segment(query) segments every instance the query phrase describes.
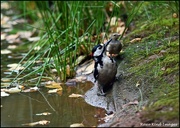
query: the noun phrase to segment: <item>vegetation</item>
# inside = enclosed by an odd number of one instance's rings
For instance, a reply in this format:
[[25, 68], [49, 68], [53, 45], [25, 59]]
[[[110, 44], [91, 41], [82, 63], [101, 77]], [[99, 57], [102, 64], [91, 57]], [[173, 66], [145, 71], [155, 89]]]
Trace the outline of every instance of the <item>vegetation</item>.
[[[101, 37], [101, 33], [104, 32], [107, 34], [111, 33], [110, 28], [110, 22], [113, 16], [119, 17], [125, 13], [126, 13], [128, 17], [125, 21], [125, 26], [129, 31], [124, 31], [121, 37], [124, 45], [122, 54], [128, 63], [128, 72], [134, 74], [134, 79], [146, 80], [148, 86], [144, 92], [139, 90], [142, 94], [141, 98], [146, 99], [143, 96], [147, 95], [149, 99], [148, 104], [142, 112], [144, 122], [154, 121], [158, 119], [167, 121], [168, 120], [179, 119], [178, 113], [179, 113], [179, 66], [179, 1], [169, 1], [161, 2], [157, 1], [149, 2], [135, 2], [131, 1], [123, 2], [111, 2], [95, 1], [91, 2], [81, 1], [61, 1], [53, 2], [52, 6], [47, 2], [26, 2], [17, 3], [19, 6], [12, 4], [12, 6], [16, 7], [24, 13], [18, 17], [23, 17], [31, 19], [30, 23], [23, 27], [36, 29], [41, 38], [39, 41], [29, 44], [31, 47], [26, 55], [19, 63], [21, 63], [26, 59], [25, 68], [16, 76], [15, 80], [35, 80], [30, 76], [34, 75], [39, 82], [36, 83], [37, 87], [43, 78], [56, 79], [58, 75], [61, 81], [66, 81], [67, 78], [72, 78], [75, 74], [76, 65], [80, 64], [76, 62], [77, 58], [83, 55], [88, 58], [93, 46], [99, 43], [102, 43], [104, 38]], [[57, 72], [57, 74], [51, 71], [55, 68]], [[108, 11], [111, 6], [114, 11]], [[26, 71], [31, 73], [23, 75]], [[139, 40], [131, 41], [138, 38], [141, 38]], [[106, 22], [109, 16], [110, 21]], [[36, 63], [37, 61], [41, 61], [41, 63]], [[34, 50], [38, 48], [40, 50]]]

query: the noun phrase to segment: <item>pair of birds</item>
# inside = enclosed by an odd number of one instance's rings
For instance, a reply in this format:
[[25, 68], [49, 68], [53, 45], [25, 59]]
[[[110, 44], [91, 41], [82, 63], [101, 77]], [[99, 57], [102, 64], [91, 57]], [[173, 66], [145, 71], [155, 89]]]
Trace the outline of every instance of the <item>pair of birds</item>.
[[[95, 83], [96, 81], [99, 89], [99, 90], [97, 94], [98, 95], [104, 96], [106, 94], [107, 88], [112, 87], [114, 80], [115, 82], [117, 72], [117, 68], [118, 68], [117, 64], [112, 55], [115, 54], [119, 54], [122, 48], [122, 45], [120, 41], [118, 41], [120, 34], [116, 33], [113, 33], [110, 38], [107, 42], [103, 44], [99, 44], [93, 47], [92, 52], [92, 56], [94, 60], [95, 61], [93, 74], [95, 79]], [[106, 55], [106, 52], [108, 52], [110, 56]]]

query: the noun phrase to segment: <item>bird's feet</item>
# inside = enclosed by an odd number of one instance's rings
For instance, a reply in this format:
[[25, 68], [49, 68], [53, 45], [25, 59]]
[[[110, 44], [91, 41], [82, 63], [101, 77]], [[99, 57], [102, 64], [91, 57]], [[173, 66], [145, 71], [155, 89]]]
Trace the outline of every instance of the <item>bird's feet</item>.
[[102, 92], [104, 93], [101, 92], [97, 92], [97, 95], [100, 96], [106, 96], [106, 93]]
[[103, 90], [100, 86], [99, 89], [97, 93], [98, 96], [105, 96], [106, 94], [106, 92], [105, 94]]

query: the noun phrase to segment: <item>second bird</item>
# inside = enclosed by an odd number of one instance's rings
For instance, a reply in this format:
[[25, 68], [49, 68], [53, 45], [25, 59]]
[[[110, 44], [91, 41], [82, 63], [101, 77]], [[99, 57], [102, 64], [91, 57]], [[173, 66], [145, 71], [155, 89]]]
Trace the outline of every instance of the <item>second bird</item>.
[[107, 53], [108, 51], [110, 55], [111, 56], [115, 55], [115, 57], [118, 53], [119, 55], [119, 51], [120, 52], [122, 48], [122, 44], [121, 43], [118, 39], [120, 35], [121, 34], [115, 33], [113, 33], [110, 38], [111, 42], [110, 40], [109, 46], [108, 44], [106, 51], [107, 49]]

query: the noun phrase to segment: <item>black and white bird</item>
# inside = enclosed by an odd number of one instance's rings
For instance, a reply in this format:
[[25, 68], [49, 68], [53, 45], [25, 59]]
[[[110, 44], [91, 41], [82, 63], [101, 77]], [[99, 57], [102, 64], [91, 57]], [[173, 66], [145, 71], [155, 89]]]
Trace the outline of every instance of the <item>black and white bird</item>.
[[122, 49], [122, 45], [120, 41], [118, 39], [120, 35], [121, 34], [115, 33], [114, 33], [110, 36], [110, 40], [111, 40], [108, 46], [107, 46], [106, 50], [111, 57], [113, 56], [117, 56]]
[[95, 79], [95, 83], [96, 81], [100, 92], [96, 93], [99, 95], [105, 95], [106, 93], [105, 94], [106, 89], [112, 87], [114, 81], [116, 77], [117, 70], [117, 66], [116, 61], [112, 58], [108, 57], [106, 54], [106, 48], [111, 41], [111, 38], [109, 41], [104, 44], [99, 44], [95, 46], [92, 50], [92, 55], [95, 62], [94, 66], [94, 70], [93, 74]]

